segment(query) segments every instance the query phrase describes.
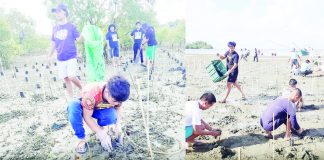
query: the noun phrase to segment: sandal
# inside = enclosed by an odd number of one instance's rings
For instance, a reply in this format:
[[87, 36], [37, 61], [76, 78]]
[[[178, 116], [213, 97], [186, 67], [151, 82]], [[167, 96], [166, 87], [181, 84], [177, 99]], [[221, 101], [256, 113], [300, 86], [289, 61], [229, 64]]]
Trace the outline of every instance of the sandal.
[[[80, 154], [83, 154], [87, 152], [87, 143], [84, 141], [79, 141], [75, 149], [76, 152]], [[79, 145], [82, 143], [84, 143], [84, 145]]]
[[240, 99], [244, 101], [247, 100], [245, 96], [244, 96]]

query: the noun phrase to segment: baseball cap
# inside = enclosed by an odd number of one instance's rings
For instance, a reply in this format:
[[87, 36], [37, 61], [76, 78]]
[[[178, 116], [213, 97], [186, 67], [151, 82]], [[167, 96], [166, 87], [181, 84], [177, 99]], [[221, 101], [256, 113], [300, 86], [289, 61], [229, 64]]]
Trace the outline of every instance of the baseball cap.
[[59, 4], [57, 7], [52, 9], [52, 12], [57, 12], [61, 10], [63, 10], [66, 14], [67, 17], [68, 13], [67, 6], [64, 4]]

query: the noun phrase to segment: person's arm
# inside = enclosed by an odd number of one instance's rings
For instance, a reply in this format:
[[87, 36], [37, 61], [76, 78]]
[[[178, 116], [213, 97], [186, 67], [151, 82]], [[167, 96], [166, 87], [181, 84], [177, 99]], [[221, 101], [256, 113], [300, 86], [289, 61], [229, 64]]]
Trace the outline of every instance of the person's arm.
[[215, 136], [215, 137], [220, 135], [220, 134], [219, 132], [215, 130], [214, 132], [214, 130], [210, 131], [208, 130], [204, 130], [204, 129], [203, 125], [194, 125], [193, 130], [194, 128], [194, 134], [199, 135], [208, 135]]
[[298, 56], [298, 57], [301, 63], [301, 61], [302, 61], [299, 55]]
[[115, 132], [116, 130], [117, 135], [121, 135], [122, 133], [121, 125], [122, 119], [122, 108], [120, 104], [119, 106], [117, 106], [115, 107], [117, 115], [117, 119], [115, 127]]
[[227, 71], [230, 73], [232, 73], [238, 66], [237, 62], [236, 64], [235, 62], [234, 64], [231, 68], [231, 69]]
[[94, 110], [90, 110], [84, 107], [83, 110], [83, 117], [85, 122], [93, 132], [98, 133], [98, 131], [102, 130], [102, 128], [96, 123], [92, 117], [93, 111]]
[[221, 60], [225, 59], [227, 55], [225, 54], [226, 55], [222, 55], [218, 53], [215, 55], [218, 56], [220, 60]]
[[53, 41], [51, 41], [50, 47], [50, 51], [48, 55], [48, 61], [50, 67], [51, 65], [51, 63], [52, 57], [54, 53], [55, 49], [55, 45]]
[[208, 131], [212, 131], [213, 130], [211, 126], [210, 128], [210, 125], [203, 120], [201, 120], [201, 122], [205, 127]]
[[238, 64], [239, 58], [237, 54], [236, 55], [234, 58], [234, 65], [230, 68], [228, 72], [231, 73], [238, 67]]

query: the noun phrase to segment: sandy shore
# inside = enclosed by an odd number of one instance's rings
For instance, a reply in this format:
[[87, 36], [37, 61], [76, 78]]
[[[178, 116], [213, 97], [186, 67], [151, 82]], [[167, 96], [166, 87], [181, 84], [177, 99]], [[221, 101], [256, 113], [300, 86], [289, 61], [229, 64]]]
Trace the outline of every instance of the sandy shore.
[[[206, 144], [197, 146], [186, 152], [186, 159], [273, 159], [286, 159], [290, 158], [295, 159], [324, 159], [324, 116], [324, 91], [323, 76], [311, 76], [305, 77], [297, 76], [293, 76], [290, 72], [288, 64], [288, 57], [260, 57], [258, 63], [254, 62], [250, 56], [247, 62], [243, 60], [239, 62], [239, 74], [238, 81], [246, 95], [247, 101], [242, 101], [238, 90], [234, 88], [229, 97], [226, 104], [217, 103], [209, 110], [203, 113], [203, 117], [213, 127], [221, 128], [223, 132], [219, 141], [213, 137], [205, 136], [199, 138]], [[285, 130], [285, 125], [278, 128], [274, 133], [276, 140], [269, 140], [264, 137], [265, 134], [259, 123], [259, 119], [267, 104], [272, 101], [281, 94], [283, 87], [286, 87], [290, 78], [295, 78], [298, 82], [298, 86], [302, 91], [306, 106], [302, 111], [297, 113], [297, 117], [301, 126], [305, 129], [305, 137], [294, 141], [294, 145], [290, 147], [290, 142], [283, 139]], [[206, 71], [205, 67], [209, 64], [211, 60], [217, 57], [214, 55], [186, 55], [185, 60], [187, 71], [187, 85], [186, 89], [187, 100], [196, 100], [205, 91], [212, 91], [216, 96], [217, 100], [221, 100], [225, 93], [226, 79], [221, 82], [213, 83]]]
[[[2, 128], [0, 132], [0, 159], [104, 159], [149, 159], [149, 154], [147, 148], [147, 141], [141, 109], [138, 92], [141, 94], [143, 107], [145, 115], [149, 114], [149, 137], [155, 159], [182, 159], [185, 153], [183, 149], [183, 142], [180, 137], [184, 134], [183, 130], [179, 130], [182, 126], [183, 103], [185, 99], [184, 92], [185, 83], [180, 65], [183, 59], [183, 50], [165, 50], [159, 49], [157, 55], [157, 62], [156, 67], [153, 73], [153, 81], [147, 82], [147, 72], [145, 68], [139, 65], [135, 65], [130, 63], [131, 52], [127, 52], [123, 59], [124, 64], [117, 69], [110, 65], [106, 66], [107, 78], [115, 74], [120, 74], [126, 77], [131, 83], [131, 94], [129, 100], [123, 103], [124, 111], [123, 131], [127, 135], [124, 139], [124, 146], [116, 148], [112, 153], [108, 153], [101, 148], [99, 140], [96, 140], [95, 135], [86, 127], [86, 138], [89, 143], [90, 150], [85, 155], [79, 155], [74, 152], [74, 147], [76, 143], [76, 139], [73, 134], [72, 128], [67, 119], [66, 107], [68, 102], [66, 98], [66, 92], [63, 86], [63, 80], [58, 79], [57, 74], [57, 68], [54, 66], [46, 70], [46, 56], [26, 56], [18, 58], [14, 64], [17, 66], [19, 72], [15, 72], [15, 69], [5, 71], [5, 76], [0, 76], [0, 128]], [[80, 69], [77, 74], [81, 77], [82, 84], [86, 84], [84, 73], [85, 69], [83, 64], [79, 63]], [[21, 99], [18, 92], [23, 91], [26, 97]], [[28, 82], [25, 82], [26, 71], [28, 71]], [[36, 84], [40, 84], [41, 88], [37, 89]], [[140, 83], [140, 90], [136, 91], [136, 89]], [[150, 94], [148, 103], [148, 89]], [[38, 77], [40, 72], [43, 77]], [[55, 82], [52, 77], [57, 77]], [[12, 77], [15, 73], [16, 78]]]

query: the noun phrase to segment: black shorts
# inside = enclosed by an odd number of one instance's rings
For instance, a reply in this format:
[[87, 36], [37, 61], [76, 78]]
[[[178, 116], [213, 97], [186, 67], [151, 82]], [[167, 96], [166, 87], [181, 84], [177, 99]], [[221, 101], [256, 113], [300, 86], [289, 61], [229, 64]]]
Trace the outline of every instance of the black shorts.
[[234, 72], [229, 74], [227, 82], [235, 83], [237, 79], [238, 75], [238, 72]]

